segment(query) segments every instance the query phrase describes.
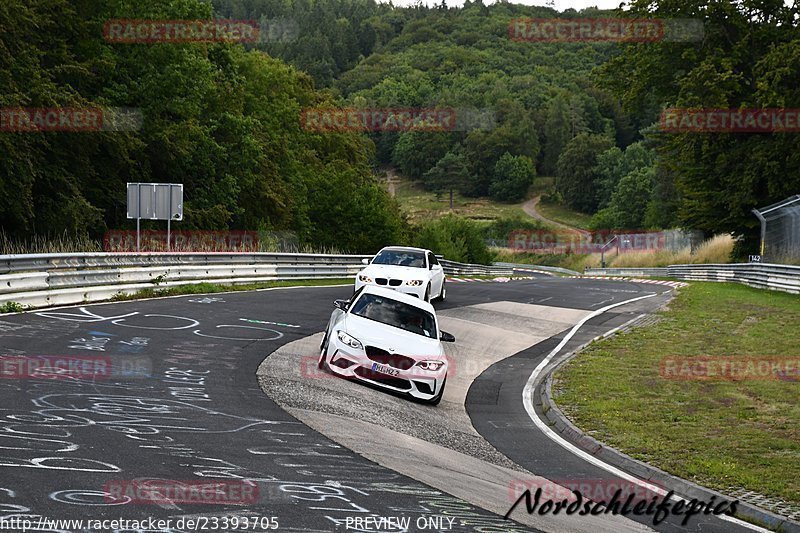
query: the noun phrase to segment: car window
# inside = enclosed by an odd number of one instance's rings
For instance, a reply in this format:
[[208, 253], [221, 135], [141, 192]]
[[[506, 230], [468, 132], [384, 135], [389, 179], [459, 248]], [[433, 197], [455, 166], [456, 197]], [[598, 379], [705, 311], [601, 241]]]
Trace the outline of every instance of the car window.
[[428, 255], [429, 265], [438, 265], [439, 263], [437, 259], [434, 254], [429, 252]]
[[401, 266], [422, 268], [426, 268], [425, 260], [425, 256], [423, 252], [409, 251], [385, 250], [377, 254], [373, 260], [372, 264]]
[[373, 294], [364, 294], [352, 306], [350, 313], [359, 316], [430, 338], [437, 338], [435, 320], [432, 314], [420, 308], [386, 297]]

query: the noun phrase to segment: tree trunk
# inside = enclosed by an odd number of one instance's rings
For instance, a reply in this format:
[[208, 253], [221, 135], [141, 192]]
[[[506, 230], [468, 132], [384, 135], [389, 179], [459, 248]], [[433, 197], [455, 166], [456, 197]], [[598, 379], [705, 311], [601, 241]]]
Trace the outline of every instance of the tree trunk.
[[453, 190], [452, 187], [449, 191], [449, 200], [450, 210], [454, 209], [453, 208]]

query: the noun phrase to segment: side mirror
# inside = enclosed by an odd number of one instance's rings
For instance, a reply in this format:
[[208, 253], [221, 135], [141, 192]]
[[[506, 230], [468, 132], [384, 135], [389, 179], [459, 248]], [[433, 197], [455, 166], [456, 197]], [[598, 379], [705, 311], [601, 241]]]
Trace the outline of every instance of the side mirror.
[[350, 301], [348, 300], [338, 299], [334, 301], [334, 306], [339, 309], [343, 311], [347, 311], [348, 307], [349, 307]]
[[365, 265], [369, 265], [369, 260], [368, 258], [364, 258], [360, 261]]
[[431, 264], [431, 269], [434, 270], [441, 270], [442, 268], [443, 267], [439, 264], [433, 264], [432, 266]]
[[444, 342], [455, 342], [456, 338], [450, 333], [444, 331], [440, 331], [440, 340]]

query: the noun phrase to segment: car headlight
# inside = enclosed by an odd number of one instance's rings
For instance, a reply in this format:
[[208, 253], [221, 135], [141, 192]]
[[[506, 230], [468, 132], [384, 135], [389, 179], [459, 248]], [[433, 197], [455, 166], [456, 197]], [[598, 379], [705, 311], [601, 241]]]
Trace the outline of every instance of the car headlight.
[[361, 349], [362, 345], [360, 341], [349, 335], [343, 331], [337, 331], [337, 335], [340, 341], [345, 344], [355, 349]]
[[369, 283], [373, 283], [373, 279], [365, 275], [361, 274], [360, 273], [358, 277], [361, 282]]
[[437, 371], [441, 369], [445, 365], [445, 361], [435, 360], [430, 361], [421, 361], [415, 364], [425, 370], [432, 371]]
[[421, 280], [407, 280], [405, 283], [410, 286], [421, 286], [423, 283], [423, 281]]

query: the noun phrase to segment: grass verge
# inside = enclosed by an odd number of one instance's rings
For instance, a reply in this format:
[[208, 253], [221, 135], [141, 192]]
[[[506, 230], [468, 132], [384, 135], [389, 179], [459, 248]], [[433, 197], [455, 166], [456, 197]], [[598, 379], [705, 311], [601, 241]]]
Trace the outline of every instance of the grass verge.
[[247, 291], [268, 288], [304, 286], [325, 286], [347, 284], [353, 284], [353, 278], [337, 278], [335, 279], [297, 280], [284, 280], [250, 284], [228, 285], [215, 284], [206, 282], [202, 283], [160, 288], [156, 287], [142, 289], [132, 294], [119, 293], [110, 299], [113, 301], [124, 301], [158, 297], [197, 294], [205, 294], [238, 291]]
[[672, 474], [724, 492], [743, 488], [796, 504], [800, 502], [800, 385], [796, 378], [728, 381], [718, 380], [677, 380], [661, 378], [660, 365], [663, 357], [791, 357], [796, 363], [800, 356], [796, 333], [800, 325], [800, 300], [795, 295], [751, 288], [734, 283], [697, 283], [682, 289], [656, 324], [616, 335], [592, 345], [555, 374], [554, 393], [558, 405], [577, 426], [595, 438]]
[[543, 200], [536, 205], [536, 210], [545, 218], [571, 227], [588, 230], [592, 215], [572, 210], [562, 204], [548, 203]]
[[449, 194], [444, 194], [438, 199], [436, 194], [426, 190], [419, 184], [406, 179], [399, 179], [395, 185], [395, 198], [412, 223], [418, 223], [423, 221], [437, 218], [451, 212], [459, 216], [472, 219], [489, 221], [509, 217], [518, 217], [529, 218], [522, 208], [524, 202], [516, 203], [508, 203], [496, 202], [486, 198], [469, 198], [455, 193], [453, 210], [449, 210]]

